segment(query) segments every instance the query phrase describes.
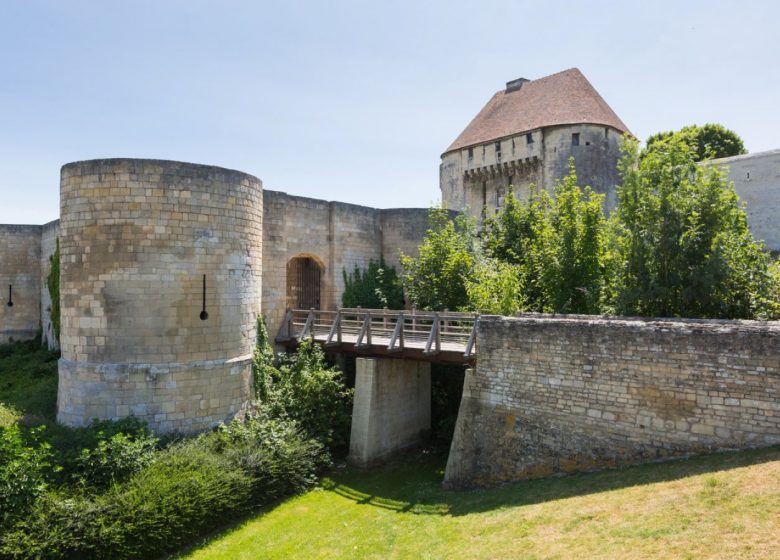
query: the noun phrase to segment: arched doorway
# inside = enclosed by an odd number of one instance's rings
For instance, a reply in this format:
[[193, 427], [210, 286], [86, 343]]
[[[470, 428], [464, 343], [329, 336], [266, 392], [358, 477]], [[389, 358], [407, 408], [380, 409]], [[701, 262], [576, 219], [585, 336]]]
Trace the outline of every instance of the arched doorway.
[[321, 304], [321, 285], [322, 267], [314, 258], [307, 256], [299, 256], [291, 259], [287, 265], [287, 308], [301, 309], [320, 308]]

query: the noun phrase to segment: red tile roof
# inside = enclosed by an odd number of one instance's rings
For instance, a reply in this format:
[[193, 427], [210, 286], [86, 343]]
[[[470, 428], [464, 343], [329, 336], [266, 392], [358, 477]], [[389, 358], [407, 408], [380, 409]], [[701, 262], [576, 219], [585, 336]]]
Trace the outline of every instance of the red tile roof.
[[444, 153], [544, 127], [571, 124], [593, 124], [609, 126], [623, 132], [629, 132], [626, 126], [576, 67], [543, 78], [523, 83], [521, 88], [507, 93], [505, 89], [497, 92]]

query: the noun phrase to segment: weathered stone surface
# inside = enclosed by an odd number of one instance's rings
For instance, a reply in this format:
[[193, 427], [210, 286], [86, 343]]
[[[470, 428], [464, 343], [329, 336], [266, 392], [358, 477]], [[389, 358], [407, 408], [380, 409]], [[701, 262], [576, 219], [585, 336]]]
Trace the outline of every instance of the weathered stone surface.
[[351, 463], [364, 467], [375, 465], [404, 450], [419, 444], [431, 428], [431, 386], [430, 363], [409, 360], [378, 358], [357, 358], [355, 390], [349, 457]]
[[764, 241], [768, 250], [780, 253], [780, 150], [769, 151], [713, 160], [711, 164], [726, 168], [730, 180], [734, 182], [736, 191], [740, 198], [746, 205], [748, 223], [755, 238]]
[[[262, 185], [258, 179], [239, 172], [213, 167], [169, 161], [116, 159], [79, 162], [63, 166], [61, 184], [61, 266], [62, 328], [58, 420], [77, 426], [95, 418], [115, 418], [131, 414], [148, 422], [157, 431], [195, 431], [225, 420], [245, 406], [251, 396], [250, 360], [256, 334], [256, 318], [260, 311], [262, 240]], [[204, 275], [206, 279], [206, 320], [201, 320]]]
[[298, 257], [311, 257], [321, 268], [321, 309], [334, 309], [340, 306], [344, 288], [343, 271], [351, 272], [355, 266], [365, 267], [371, 259], [378, 260], [383, 256], [388, 264], [398, 267], [400, 252], [415, 256], [428, 226], [427, 209], [378, 209], [289, 195], [285, 193], [266, 190], [264, 194], [263, 312], [271, 336], [275, 336], [281, 325], [286, 310], [290, 304], [287, 300], [287, 266], [291, 259]]
[[567, 316], [526, 315], [516, 318], [482, 317], [479, 322], [477, 342], [479, 357], [476, 368], [468, 373], [444, 482], [451, 486], [487, 485], [512, 480], [610, 467], [711, 451], [766, 446], [780, 443], [780, 324], [748, 321], [654, 320]]
[[0, 345], [15, 340], [26, 340], [34, 338], [39, 329], [40, 311], [40, 284], [41, 226], [29, 225], [0, 225]]

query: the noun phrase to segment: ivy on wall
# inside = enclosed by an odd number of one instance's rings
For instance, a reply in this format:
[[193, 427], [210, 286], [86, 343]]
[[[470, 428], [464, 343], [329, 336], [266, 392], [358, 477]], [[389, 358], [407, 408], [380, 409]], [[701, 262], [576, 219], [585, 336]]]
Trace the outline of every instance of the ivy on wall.
[[51, 300], [51, 319], [56, 339], [59, 344], [60, 337], [60, 246], [59, 237], [56, 240], [56, 248], [54, 254], [50, 256], [51, 268], [47, 280], [47, 285]]

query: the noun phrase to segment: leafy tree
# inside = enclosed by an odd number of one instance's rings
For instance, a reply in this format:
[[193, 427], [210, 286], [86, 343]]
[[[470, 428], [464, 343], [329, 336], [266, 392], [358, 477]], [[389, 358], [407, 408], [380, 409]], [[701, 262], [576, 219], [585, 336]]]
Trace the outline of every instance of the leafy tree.
[[466, 281], [466, 289], [469, 301], [470, 307], [481, 313], [501, 315], [513, 315], [525, 309], [525, 303], [522, 280], [522, 268], [518, 265], [509, 263], [492, 258], [479, 259], [481, 260], [475, 266], [473, 276]]
[[404, 309], [404, 299], [403, 288], [395, 267], [387, 266], [382, 257], [378, 262], [372, 258], [367, 266], [363, 271], [356, 265], [352, 273], [348, 274], [344, 269], [343, 274], [345, 288], [342, 297], [342, 305], [349, 308], [360, 307], [379, 309], [386, 307], [390, 309]]
[[606, 225], [603, 210], [604, 196], [594, 193], [589, 186], [581, 189], [578, 185], [573, 161], [570, 161], [570, 173], [556, 186], [555, 197], [548, 217], [549, 225], [545, 230], [546, 235], [541, 238], [543, 244], [541, 261], [540, 280], [545, 298], [545, 311], [592, 314], [600, 313], [601, 296], [604, 279], [604, 240]]
[[429, 215], [429, 228], [419, 250], [419, 258], [402, 255], [403, 283], [409, 298], [416, 307], [427, 310], [453, 310], [468, 309], [470, 305], [466, 286], [472, 275], [475, 262], [475, 255], [478, 249], [475, 222], [465, 214], [460, 214], [454, 221], [444, 209], [432, 208]]
[[603, 213], [603, 195], [596, 194], [588, 187], [580, 189], [572, 160], [569, 175], [556, 185], [554, 198], [544, 191], [532, 190], [527, 201], [518, 201], [512, 193], [506, 198], [505, 205], [496, 217], [486, 222], [485, 239], [486, 252], [493, 258], [516, 266], [517, 284], [522, 287], [522, 295], [515, 303], [522, 301], [526, 309], [535, 311], [590, 314], [600, 312], [605, 267], [606, 223]]
[[687, 126], [676, 132], [670, 131], [660, 132], [647, 138], [645, 149], [640, 153], [640, 159], [644, 159], [646, 155], [660, 148], [672, 138], [680, 139], [694, 149], [694, 161], [701, 161], [707, 159], [728, 157], [747, 153], [742, 139], [737, 133], [719, 124], [710, 123], [702, 126], [695, 125]]
[[517, 266], [518, 283], [522, 288], [522, 299], [525, 310], [543, 311], [544, 305], [544, 293], [539, 274], [542, 267], [541, 261], [543, 239], [548, 235], [547, 231], [549, 223], [548, 218], [552, 203], [550, 195], [545, 191], [532, 187], [527, 200], [520, 201], [511, 190], [505, 198], [504, 204], [496, 216], [488, 218], [485, 222], [482, 234], [485, 252], [491, 259]]
[[618, 205], [614, 215], [615, 257], [611, 298], [616, 312], [620, 314], [722, 318], [776, 317], [778, 310], [776, 273], [770, 257], [753, 238], [748, 228], [745, 211], [733, 188], [719, 168], [695, 164], [700, 154], [680, 136], [670, 136], [639, 160], [637, 143], [628, 139], [624, 144], [624, 155], [619, 166], [624, 180], [618, 190]]

